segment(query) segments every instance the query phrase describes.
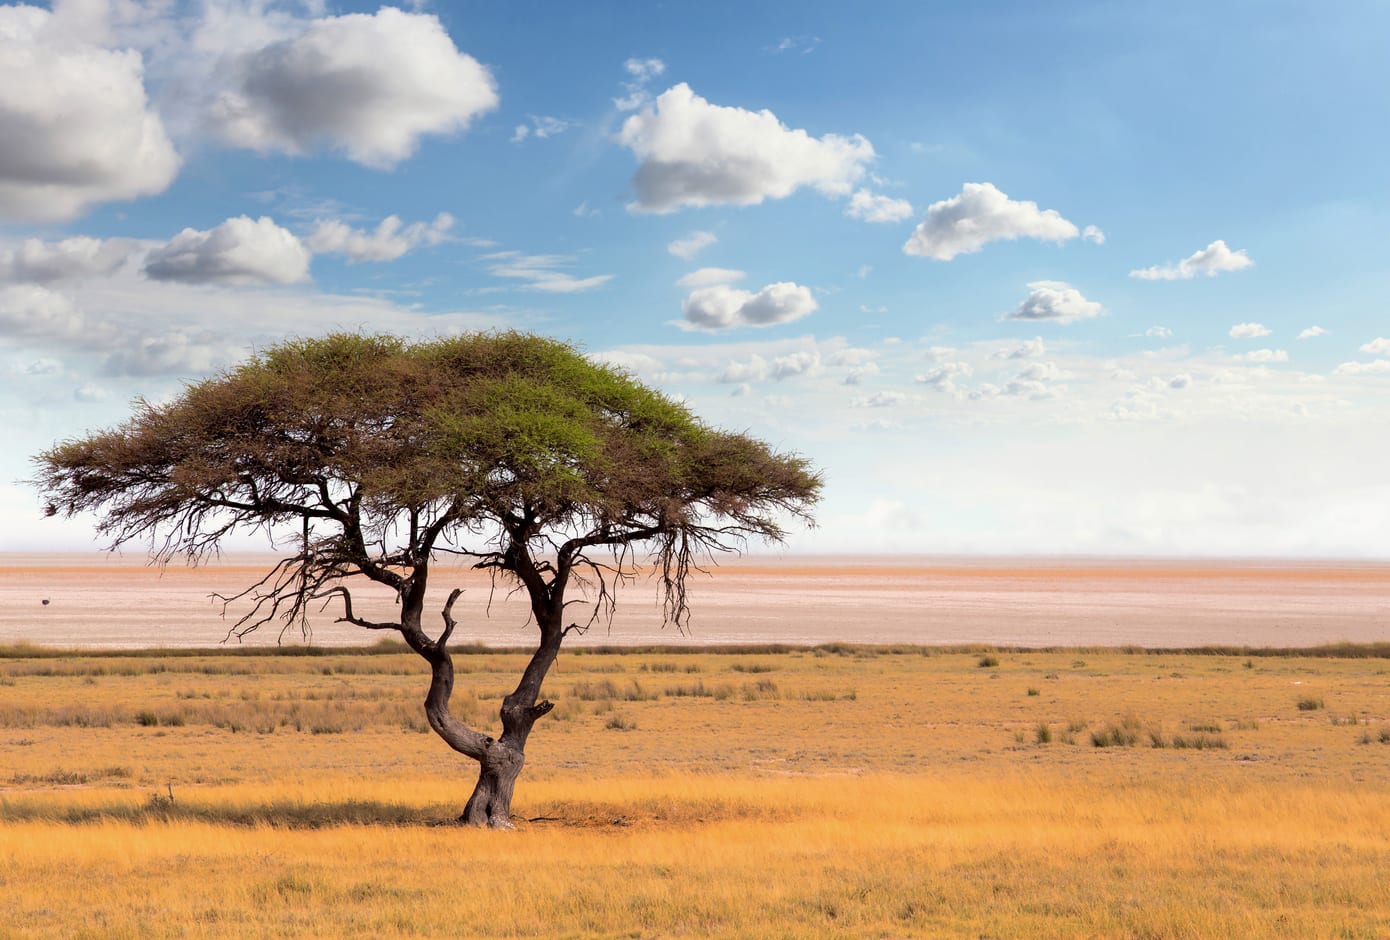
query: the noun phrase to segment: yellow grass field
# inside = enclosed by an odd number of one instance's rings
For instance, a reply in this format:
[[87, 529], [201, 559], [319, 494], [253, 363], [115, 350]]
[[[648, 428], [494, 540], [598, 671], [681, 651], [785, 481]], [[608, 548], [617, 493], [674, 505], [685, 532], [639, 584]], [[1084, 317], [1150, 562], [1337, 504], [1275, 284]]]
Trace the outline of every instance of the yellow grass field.
[[[300, 655], [191, 654], [47, 655], [30, 648], [0, 649], [0, 937], [1194, 937], [1390, 937], [1390, 660], [1350, 648], [1340, 657], [1085, 650], [1033, 651], [835, 647], [777, 652], [678, 650], [566, 653], [546, 686], [558, 708], [535, 729], [516, 799], [517, 832], [471, 831], [448, 825], [472, 787], [472, 768], [425, 729], [419, 705], [427, 679], [414, 656], [383, 650]], [[460, 655], [456, 711], [485, 724], [524, 661], [515, 652]]]

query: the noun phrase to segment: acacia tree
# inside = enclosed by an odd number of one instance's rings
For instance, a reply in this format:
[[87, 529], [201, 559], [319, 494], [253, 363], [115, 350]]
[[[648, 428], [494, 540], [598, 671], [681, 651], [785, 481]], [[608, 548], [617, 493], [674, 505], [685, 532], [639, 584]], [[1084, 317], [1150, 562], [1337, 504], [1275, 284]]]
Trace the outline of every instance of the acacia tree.
[[[480, 763], [480, 774], [460, 821], [477, 826], [510, 827], [510, 803], [533, 724], [554, 707], [539, 694], [565, 638], [585, 625], [567, 621], [568, 589], [580, 584], [591, 608], [585, 623], [613, 613], [613, 589], [650, 564], [663, 589], [666, 621], [682, 629], [688, 620], [686, 577], [700, 558], [741, 547], [751, 537], [780, 541], [779, 517], [809, 519], [821, 482], [803, 457], [776, 453], [758, 439], [706, 427], [682, 405], [555, 340], [507, 331], [411, 344], [390, 336], [339, 334], [273, 346], [235, 369], [191, 386], [169, 404], [139, 403], [126, 425], [56, 446], [35, 458], [49, 515], [95, 512], [111, 547], [148, 540], [152, 562], [198, 561], [219, 550], [225, 537], [250, 528], [291, 537], [298, 550], [284, 556], [257, 582], [227, 601], [245, 610], [228, 635], [242, 636], [270, 623], [306, 629], [311, 604], [334, 604], [342, 621], [368, 630], [397, 632], [432, 670], [424, 708], [431, 728], [453, 749]], [[457, 587], [441, 603], [442, 628], [428, 632], [424, 623], [431, 565], [443, 552], [462, 555], [523, 589], [540, 639], [516, 687], [500, 704], [501, 733], [494, 737], [468, 726], [449, 710], [455, 675], [450, 649]], [[400, 617], [371, 621], [353, 608], [353, 586], [365, 579], [395, 591]]]

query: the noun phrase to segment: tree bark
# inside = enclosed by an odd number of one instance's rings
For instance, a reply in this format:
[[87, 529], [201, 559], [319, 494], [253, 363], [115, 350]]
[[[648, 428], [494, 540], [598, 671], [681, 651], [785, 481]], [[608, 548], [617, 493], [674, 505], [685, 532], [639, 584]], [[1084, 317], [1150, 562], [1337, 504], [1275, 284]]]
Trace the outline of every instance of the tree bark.
[[510, 814], [515, 783], [524, 765], [524, 753], [496, 741], [488, 750], [487, 756], [481, 761], [478, 781], [458, 821], [466, 825], [499, 829], [513, 829]]

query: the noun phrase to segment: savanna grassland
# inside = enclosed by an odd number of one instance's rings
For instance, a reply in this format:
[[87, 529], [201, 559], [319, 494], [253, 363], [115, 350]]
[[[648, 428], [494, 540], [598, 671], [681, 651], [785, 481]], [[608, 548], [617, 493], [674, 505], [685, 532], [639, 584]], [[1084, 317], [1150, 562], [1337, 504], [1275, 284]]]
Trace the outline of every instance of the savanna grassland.
[[[469, 937], [867, 936], [1050, 937], [1385, 937], [1390, 928], [1390, 650], [1359, 647], [1309, 654], [835, 647], [810, 649], [587, 651], [564, 654], [545, 689], [558, 706], [535, 730], [515, 805], [515, 833], [453, 827], [474, 773], [425, 727], [419, 702], [428, 682], [418, 658], [389, 647], [354, 651], [67, 653], [0, 648], [0, 937], [404, 936]], [[525, 661], [519, 653], [459, 654], [455, 711], [485, 727]]]

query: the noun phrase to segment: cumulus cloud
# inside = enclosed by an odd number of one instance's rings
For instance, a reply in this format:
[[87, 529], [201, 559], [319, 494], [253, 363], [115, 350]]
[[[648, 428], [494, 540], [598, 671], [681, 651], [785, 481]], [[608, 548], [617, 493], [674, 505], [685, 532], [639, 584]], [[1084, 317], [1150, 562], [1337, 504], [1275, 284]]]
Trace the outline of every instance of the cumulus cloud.
[[731, 384], [735, 383], [745, 385], [750, 382], [765, 380], [769, 374], [769, 365], [766, 359], [760, 355], [753, 353], [748, 360], [729, 362], [718, 376], [717, 382]]
[[694, 231], [684, 238], [674, 240], [667, 245], [667, 249], [670, 254], [685, 260], [692, 260], [701, 250], [719, 241], [714, 233], [706, 231]]
[[718, 383], [745, 385], [770, 379], [780, 381], [804, 375], [813, 375], [822, 372], [822, 361], [819, 351], [814, 349], [805, 349], [769, 359], [755, 352], [744, 360], [730, 360], [715, 379]]
[[858, 366], [852, 368], [845, 376], [843, 380], [843, 384], [848, 385], [860, 385], [866, 377], [871, 377], [880, 374], [879, 366], [874, 362], [870, 361]]
[[681, 82], [660, 95], [652, 104], [626, 119], [617, 138], [639, 161], [633, 184], [637, 199], [628, 208], [637, 212], [668, 213], [681, 208], [723, 204], [750, 205], [787, 196], [801, 187], [811, 187], [827, 195], [847, 196], [875, 156], [871, 143], [860, 135], [845, 137], [831, 133], [816, 139], [804, 130], [788, 128], [771, 112], [713, 105]]
[[1103, 245], [1106, 240], [1106, 236], [1104, 232], [1095, 225], [1086, 225], [1082, 232], [1082, 237], [1087, 241], [1099, 245]]
[[1339, 365], [1333, 370], [1336, 375], [1358, 375], [1390, 373], [1390, 360], [1380, 359], [1369, 362], [1346, 362]]
[[960, 392], [956, 382], [961, 379], [967, 378], [973, 374], [973, 369], [969, 364], [959, 361], [945, 361], [923, 373], [917, 375], [913, 378], [916, 383], [926, 385], [939, 391], [954, 395]]
[[1079, 234], [1077, 227], [1054, 210], [1040, 210], [1035, 202], [1013, 200], [990, 183], [966, 183], [959, 195], [931, 204], [923, 220], [903, 247], [904, 253], [947, 261], [961, 254], [975, 253], [990, 241], [1028, 238], [1057, 243], [1076, 238]]
[[267, 217], [252, 220], [245, 215], [227, 220], [210, 230], [202, 231], [186, 228], [167, 243], [151, 251], [147, 257], [144, 269], [146, 275], [155, 280], [247, 286], [296, 283], [309, 280], [310, 251], [296, 236]]
[[1146, 329], [1143, 335], [1148, 338], [1157, 338], [1164, 339], [1173, 337], [1173, 332], [1169, 327], [1161, 326], [1153, 326]]
[[1095, 317], [1103, 313], [1101, 304], [1086, 299], [1079, 290], [1061, 281], [1037, 281], [1028, 283], [1030, 294], [1015, 310], [1006, 315], [1004, 319], [1049, 321], [1064, 324]]
[[1228, 332], [1232, 338], [1242, 339], [1259, 338], [1271, 335], [1271, 330], [1259, 323], [1250, 322], [1233, 325]]
[[56, 242], [47, 242], [37, 239], [27, 239], [17, 248], [0, 250], [0, 281], [48, 284], [106, 275], [113, 272], [138, 250], [134, 241], [123, 239], [100, 239], [79, 236]]
[[1045, 343], [1041, 337], [1035, 337], [1034, 339], [1022, 341], [1019, 345], [1010, 349], [1001, 349], [991, 353], [990, 358], [1012, 360], [1038, 357], [1044, 355], [1046, 350]]
[[171, 184], [180, 163], [159, 116], [148, 106], [141, 55], [133, 50], [116, 51], [83, 42], [57, 16], [37, 7], [22, 5], [0, 6], [0, 142], [0, 218], [28, 221], [62, 220], [76, 217], [95, 204], [159, 193]]
[[1017, 379], [1029, 382], [1056, 381], [1075, 377], [1072, 373], [1059, 368], [1053, 361], [1043, 361], [1031, 364], [1017, 375]]
[[423, 135], [455, 133], [466, 129], [475, 117], [496, 107], [498, 99], [492, 75], [477, 60], [459, 51], [437, 17], [384, 7], [374, 14], [352, 14], [310, 20], [299, 34], [242, 54], [233, 61], [231, 85], [214, 100], [210, 117], [214, 131], [228, 143], [262, 152], [305, 154], [321, 148], [343, 151], [352, 161], [374, 168], [389, 168], [412, 155]]
[[1159, 265], [1130, 271], [1129, 277], [1148, 280], [1184, 280], [1194, 278], [1200, 274], [1213, 277], [1220, 273], [1243, 270], [1254, 265], [1244, 249], [1232, 251], [1223, 240], [1217, 239], [1205, 248], [1174, 264]]
[[818, 306], [809, 288], [790, 282], [779, 282], [766, 286], [756, 293], [720, 284], [698, 289], [692, 292], [681, 305], [689, 329], [720, 330], [743, 326], [764, 327], [792, 322], [814, 312]]
[[858, 347], [843, 347], [836, 350], [827, 357], [830, 365], [841, 365], [860, 366], [872, 362], [878, 354], [874, 350]]
[[632, 80], [623, 84], [626, 95], [612, 100], [619, 111], [635, 111], [651, 99], [646, 88], [650, 81], [664, 73], [666, 69], [665, 62], [656, 58], [629, 58], [624, 63], [624, 69]]
[[351, 262], [395, 260], [420, 245], [437, 245], [447, 240], [456, 220], [448, 213], [439, 213], [431, 223], [420, 222], [404, 225], [399, 217], [392, 215], [385, 218], [372, 230], [357, 229], [340, 220], [319, 220], [305, 240], [309, 249], [316, 254], [342, 254]]
[[1326, 334], [1328, 332], [1323, 327], [1314, 325], [1301, 331], [1297, 338], [1301, 340], [1304, 339], [1315, 338]]
[[1239, 361], [1255, 363], [1278, 363], [1287, 362], [1289, 358], [1287, 350], [1263, 348], [1254, 350], [1233, 357]]
[[914, 209], [909, 201], [873, 193], [865, 189], [859, 189], [853, 193], [845, 213], [849, 217], [872, 223], [890, 223], [904, 221], [913, 215]]
[[735, 282], [744, 278], [747, 274], [740, 270], [715, 267], [705, 267], [685, 275], [676, 282], [678, 286], [695, 288], [721, 284], [727, 284]]
[[146, 331], [88, 314], [67, 296], [38, 285], [25, 284], [0, 288], [0, 337], [22, 338], [40, 345], [97, 354], [101, 357], [101, 372], [111, 375], [198, 374], [225, 366], [246, 354], [246, 348], [218, 341], [206, 332], [196, 336], [177, 330], [153, 335]]
[[561, 269], [575, 261], [574, 257], [565, 255], [530, 255], [517, 251], [503, 251], [485, 255], [484, 260], [490, 261], [489, 272], [495, 276], [525, 281], [522, 289], [553, 293], [575, 293], [597, 288], [611, 280], [613, 275], [598, 275], [585, 278], [577, 278]]
[[770, 371], [771, 378], [779, 381], [803, 375], [811, 375], [818, 374], [821, 370], [821, 358], [819, 352], [815, 349], [798, 351], [787, 355], [776, 357], [772, 360]]
[[907, 402], [909, 397], [906, 393], [898, 391], [881, 391], [867, 397], [854, 400], [852, 404], [856, 407], [882, 408], [899, 406]]
[[1378, 355], [1383, 354], [1390, 353], [1390, 338], [1381, 337], [1364, 344], [1360, 348], [1361, 352]]
[[245, 356], [248, 351], [246, 347], [228, 341], [209, 332], [190, 333], [185, 331], [175, 330], [155, 335], [134, 337], [112, 352], [106, 359], [104, 371], [111, 375], [140, 376], [172, 374], [204, 374], [225, 366]]
[[35, 338], [49, 340], [79, 339], [90, 334], [89, 323], [83, 312], [67, 296], [37, 285], [25, 284], [0, 288], [0, 336]]

